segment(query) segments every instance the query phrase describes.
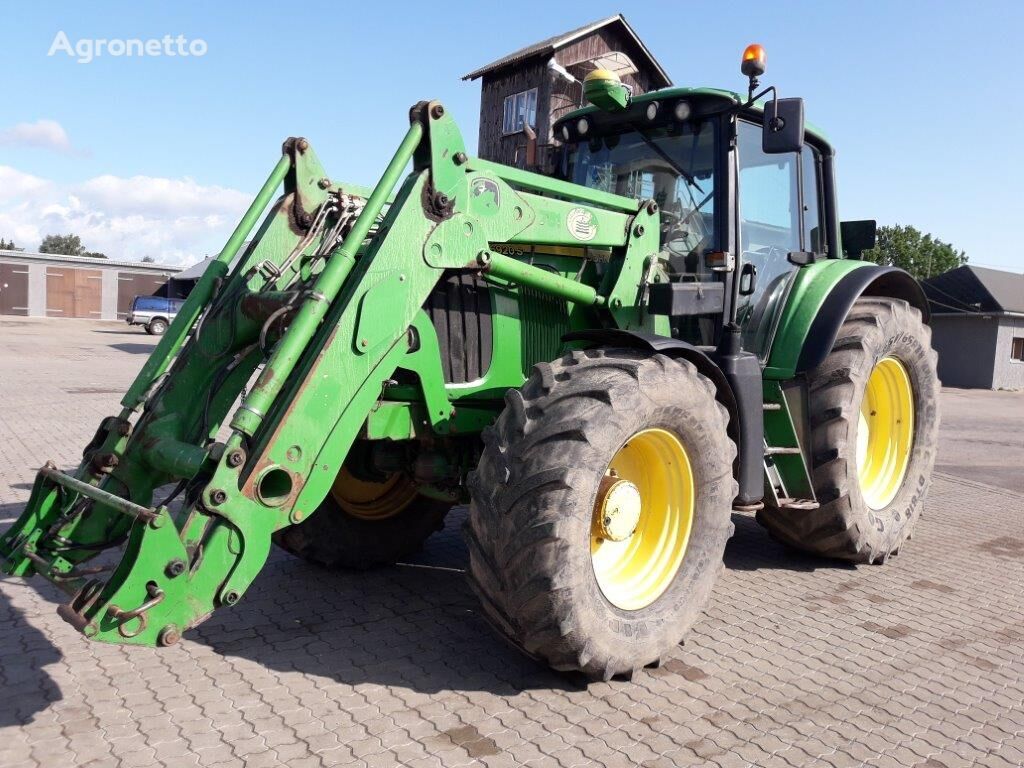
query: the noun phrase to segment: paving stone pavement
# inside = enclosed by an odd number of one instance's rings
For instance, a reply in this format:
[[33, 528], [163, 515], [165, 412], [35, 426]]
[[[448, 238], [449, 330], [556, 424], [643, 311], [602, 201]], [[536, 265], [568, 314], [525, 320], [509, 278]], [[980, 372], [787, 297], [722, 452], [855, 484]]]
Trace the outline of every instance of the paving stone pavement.
[[[740, 515], [709, 613], [667, 663], [628, 682], [589, 685], [554, 674], [507, 647], [484, 623], [462, 576], [467, 557], [458, 532], [465, 511], [457, 511], [417, 558], [399, 566], [356, 575], [327, 573], [277, 552], [237, 608], [221, 610], [175, 648], [157, 650], [89, 644], [55, 615], [59, 594], [40, 580], [0, 579], [0, 766], [330, 766], [720, 766], [905, 766], [943, 768], [1024, 765], [1024, 495], [939, 474], [914, 541], [885, 567], [848, 567], [790, 553], [771, 541], [750, 517]], [[70, 466], [102, 417], [108, 414], [154, 342], [121, 326], [98, 322], [0, 320], [0, 527], [13, 521], [26, 500], [35, 468], [48, 458]]]

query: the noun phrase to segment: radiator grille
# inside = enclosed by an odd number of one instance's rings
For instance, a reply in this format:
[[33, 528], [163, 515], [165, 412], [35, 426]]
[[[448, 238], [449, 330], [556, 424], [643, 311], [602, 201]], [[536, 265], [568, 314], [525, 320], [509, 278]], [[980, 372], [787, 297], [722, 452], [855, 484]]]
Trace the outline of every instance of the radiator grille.
[[553, 361], [560, 353], [563, 347], [562, 336], [569, 331], [568, 305], [565, 300], [547, 293], [531, 288], [519, 286], [519, 303], [522, 334], [522, 366], [524, 375], [528, 376], [534, 363]]
[[481, 378], [490, 366], [492, 355], [492, 313], [490, 292], [483, 281], [473, 275], [453, 273], [440, 281], [428, 299], [425, 308], [433, 323], [437, 334], [446, 383], [465, 383]]

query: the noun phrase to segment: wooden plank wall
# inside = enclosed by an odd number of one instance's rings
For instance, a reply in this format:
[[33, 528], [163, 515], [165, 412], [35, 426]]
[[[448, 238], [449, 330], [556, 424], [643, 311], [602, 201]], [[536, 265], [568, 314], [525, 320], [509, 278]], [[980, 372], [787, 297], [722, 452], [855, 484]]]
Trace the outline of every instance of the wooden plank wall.
[[504, 100], [506, 96], [538, 87], [538, 124], [546, 115], [544, 110], [547, 94], [546, 62], [535, 61], [523, 67], [505, 70], [483, 76], [481, 92], [481, 110], [478, 154], [485, 159], [510, 165], [514, 164], [516, 148], [525, 144], [525, 134], [521, 132], [508, 135], [502, 134], [504, 107]]
[[81, 268], [61, 267], [46, 267], [46, 316], [65, 317], [97, 318], [101, 317], [102, 290], [102, 278], [101, 271]]
[[[539, 145], [557, 143], [558, 139], [552, 135], [551, 127], [558, 118], [580, 106], [582, 94], [580, 85], [548, 71], [546, 58], [539, 57], [520, 65], [486, 74], [482, 78], [478, 153], [482, 158], [510, 165], [515, 165], [516, 151], [525, 145], [525, 134], [521, 132], [509, 135], [502, 135], [502, 128], [505, 96], [538, 87], [537, 137]], [[623, 81], [631, 86], [636, 94], [647, 92], [653, 79], [652, 71], [644, 65], [646, 57], [632, 40], [616, 33], [615, 29], [605, 27], [556, 52], [554, 57], [565, 69], [613, 51], [623, 51], [641, 69], [636, 74], [623, 77]]]

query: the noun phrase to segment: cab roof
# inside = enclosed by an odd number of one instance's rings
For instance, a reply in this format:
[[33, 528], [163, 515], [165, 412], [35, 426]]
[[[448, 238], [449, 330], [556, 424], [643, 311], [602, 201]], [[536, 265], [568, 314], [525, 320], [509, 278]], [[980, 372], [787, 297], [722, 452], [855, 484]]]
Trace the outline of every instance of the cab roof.
[[[734, 91], [707, 87], [672, 87], [639, 94], [631, 99], [630, 106], [644, 104], [653, 101], [685, 99], [707, 101], [720, 100], [731, 106], [740, 106], [746, 102], [746, 98]], [[814, 142], [831, 151], [831, 145], [823, 131], [809, 122], [805, 122], [805, 132]], [[555, 122], [555, 127], [574, 119], [601, 111], [596, 107], [592, 105], [572, 111]], [[762, 116], [766, 102], [762, 99], [743, 112], [752, 116]]]

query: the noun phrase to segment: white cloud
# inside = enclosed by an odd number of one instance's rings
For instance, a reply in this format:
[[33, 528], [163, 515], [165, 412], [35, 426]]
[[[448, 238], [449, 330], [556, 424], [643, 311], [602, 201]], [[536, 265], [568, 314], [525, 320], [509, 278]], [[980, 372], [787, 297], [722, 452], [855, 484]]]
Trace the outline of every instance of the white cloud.
[[0, 237], [14, 240], [19, 247], [35, 251], [45, 234], [78, 234], [87, 249], [104, 253], [110, 258], [120, 260], [138, 260], [147, 255], [167, 264], [191, 264], [219, 249], [250, 202], [251, 196], [237, 190], [218, 186], [204, 186], [189, 178], [174, 179], [144, 176], [122, 177], [102, 175], [80, 183], [62, 184], [0, 165]]
[[33, 123], [23, 122], [8, 128], [0, 129], [0, 145], [49, 149], [64, 153], [73, 153], [73, 148], [71, 142], [64, 128], [59, 122], [48, 119], [40, 119]]
[[38, 194], [48, 186], [48, 182], [43, 179], [17, 170], [11, 167], [0, 165], [0, 203], [30, 195]]

